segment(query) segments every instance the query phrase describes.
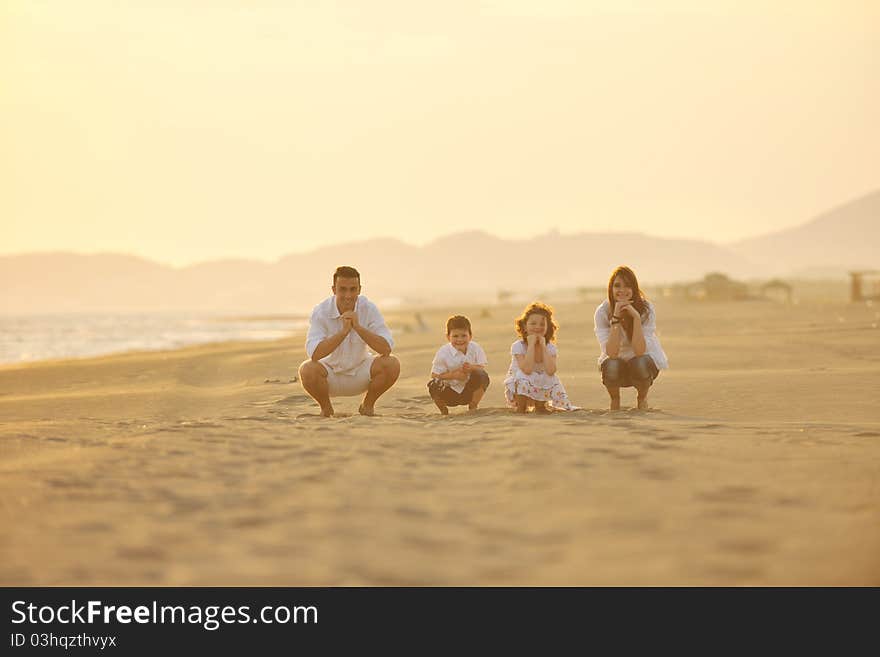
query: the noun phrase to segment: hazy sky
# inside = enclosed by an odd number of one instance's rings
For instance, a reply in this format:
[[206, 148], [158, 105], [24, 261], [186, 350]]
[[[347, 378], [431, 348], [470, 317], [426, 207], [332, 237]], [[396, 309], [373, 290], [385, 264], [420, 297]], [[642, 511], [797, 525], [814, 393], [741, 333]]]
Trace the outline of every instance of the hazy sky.
[[340, 241], [390, 235], [418, 245], [449, 232], [479, 228], [501, 236], [524, 237], [549, 231], [631, 231], [725, 241], [802, 223], [819, 212], [880, 187], [880, 1], [772, 2], [473, 1], [355, 0], [345, 2], [17, 0], [0, 2], [0, 254], [53, 250], [130, 252], [174, 264], [231, 256], [267, 259]]

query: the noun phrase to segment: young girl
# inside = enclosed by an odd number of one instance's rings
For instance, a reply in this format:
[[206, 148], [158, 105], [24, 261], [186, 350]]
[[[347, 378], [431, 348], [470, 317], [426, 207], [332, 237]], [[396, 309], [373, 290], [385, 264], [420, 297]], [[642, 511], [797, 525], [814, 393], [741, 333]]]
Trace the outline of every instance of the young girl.
[[610, 409], [620, 410], [620, 387], [636, 387], [638, 408], [643, 410], [648, 408], [647, 398], [648, 392], [660, 369], [668, 368], [667, 358], [656, 335], [656, 317], [653, 305], [648, 302], [640, 289], [635, 273], [629, 267], [619, 266], [612, 274], [608, 283], [608, 298], [599, 305], [594, 316], [595, 331], [600, 347], [599, 365], [602, 373], [602, 380], [611, 398]]
[[505, 383], [505, 394], [508, 404], [519, 413], [525, 413], [528, 406], [533, 405], [536, 413], [549, 413], [548, 404], [553, 409], [574, 410], [557, 375], [557, 349], [553, 343], [558, 326], [553, 320], [551, 307], [539, 302], [534, 302], [528, 306], [515, 322], [515, 328], [520, 337], [511, 347], [512, 360]]

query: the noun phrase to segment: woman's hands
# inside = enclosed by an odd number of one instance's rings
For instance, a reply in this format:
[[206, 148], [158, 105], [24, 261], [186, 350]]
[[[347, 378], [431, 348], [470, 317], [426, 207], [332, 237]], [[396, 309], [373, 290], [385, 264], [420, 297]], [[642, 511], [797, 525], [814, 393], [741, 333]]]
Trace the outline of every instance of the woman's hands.
[[[619, 301], [615, 303], [613, 314], [619, 319], [616, 320], [612, 319], [612, 329], [615, 327], [622, 328], [621, 321], [627, 313], [633, 318], [632, 329], [632, 334], [629, 339], [636, 356], [640, 356], [646, 353], [647, 346], [645, 338], [643, 333], [641, 317], [637, 309], [633, 307], [631, 301]], [[617, 357], [619, 351], [621, 330], [615, 331], [613, 329], [605, 347], [606, 353], [611, 357]]]
[[628, 313], [635, 319], [640, 319], [639, 313], [633, 306], [631, 301], [617, 301], [614, 306], [613, 315], [619, 318], [623, 318], [624, 313]]

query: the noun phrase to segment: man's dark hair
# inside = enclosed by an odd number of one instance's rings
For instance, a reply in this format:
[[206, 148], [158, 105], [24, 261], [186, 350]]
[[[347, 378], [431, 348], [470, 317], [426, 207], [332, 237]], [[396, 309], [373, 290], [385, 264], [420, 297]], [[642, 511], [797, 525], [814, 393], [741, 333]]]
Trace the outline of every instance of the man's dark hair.
[[455, 329], [464, 329], [468, 331], [468, 334], [472, 335], [472, 331], [470, 322], [468, 318], [462, 315], [455, 315], [448, 318], [446, 325], [447, 329], [447, 336]]
[[338, 277], [346, 278], [357, 278], [360, 285], [360, 275], [358, 271], [354, 268], [349, 266], [339, 266], [335, 271], [333, 277], [333, 284], [335, 287]]

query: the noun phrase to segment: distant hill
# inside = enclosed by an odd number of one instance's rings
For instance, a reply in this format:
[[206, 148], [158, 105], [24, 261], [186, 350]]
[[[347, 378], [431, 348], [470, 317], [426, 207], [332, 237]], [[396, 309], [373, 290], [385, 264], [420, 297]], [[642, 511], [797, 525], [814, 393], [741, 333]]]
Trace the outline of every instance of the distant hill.
[[355, 265], [362, 273], [365, 294], [375, 298], [405, 298], [427, 301], [439, 293], [467, 298], [493, 298], [499, 289], [531, 291], [604, 285], [611, 270], [620, 263], [632, 265], [645, 283], [660, 283], [699, 278], [708, 271], [720, 271], [741, 277], [753, 270], [750, 262], [720, 246], [694, 240], [667, 240], [639, 234], [548, 234], [525, 240], [503, 240], [479, 231], [449, 235], [420, 248], [391, 238], [348, 243], [284, 257], [274, 263], [246, 260], [218, 260], [181, 268], [168, 267], [133, 256], [111, 254], [87, 255], [52, 253], [0, 257], [0, 277], [3, 281], [2, 313], [67, 312], [209, 311], [228, 312], [303, 312], [329, 292], [333, 268], [341, 264]]
[[479, 231], [448, 235], [420, 248], [392, 238], [352, 242], [286, 256], [273, 263], [239, 259], [211, 261], [183, 268], [169, 267], [134, 256], [112, 254], [84, 255], [49, 253], [0, 257], [0, 279], [3, 285], [0, 313], [197, 311], [243, 313], [303, 313], [329, 292], [333, 268], [343, 264], [353, 265], [362, 272], [364, 293], [377, 300], [396, 298], [428, 303], [438, 298], [461, 298], [463, 302], [494, 298], [499, 290], [539, 293], [551, 289], [604, 286], [611, 269], [620, 264], [632, 265], [644, 284], [652, 285], [700, 279], [708, 272], [721, 272], [737, 279], [789, 275], [796, 272], [817, 272], [824, 276], [844, 275], [851, 268], [880, 268], [880, 190], [829, 211], [802, 226], [724, 246], [696, 240], [665, 239], [632, 233], [583, 233], [564, 236], [554, 232], [524, 240], [504, 240]]
[[760, 268], [774, 274], [789, 275], [794, 272], [814, 276], [822, 273], [827, 276], [836, 271], [842, 275], [852, 269], [880, 269], [880, 189], [867, 195], [825, 212], [803, 225], [734, 243], [729, 247], [733, 252], [758, 264]]

